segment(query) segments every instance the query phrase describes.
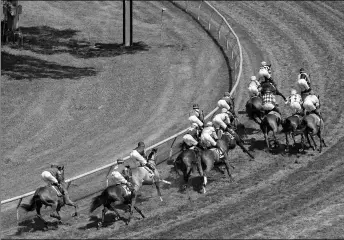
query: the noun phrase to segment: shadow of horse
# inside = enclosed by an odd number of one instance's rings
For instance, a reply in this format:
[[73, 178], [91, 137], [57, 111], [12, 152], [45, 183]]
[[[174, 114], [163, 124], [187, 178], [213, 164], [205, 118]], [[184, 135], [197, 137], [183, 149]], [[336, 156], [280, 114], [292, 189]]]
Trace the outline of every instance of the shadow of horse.
[[13, 235], [17, 236], [21, 236], [24, 233], [30, 232], [30, 233], [38, 231], [43, 231], [54, 230], [58, 229], [59, 223], [57, 220], [47, 221], [47, 225], [44, 224], [39, 218], [40, 217], [33, 217], [35, 218], [26, 219], [18, 223], [18, 227], [16, 233]]
[[133, 54], [139, 51], [148, 51], [150, 47], [142, 42], [135, 42], [132, 46], [126, 47], [122, 44], [112, 43], [97, 43], [93, 44], [87, 40], [81, 39], [74, 39], [79, 31], [80, 30], [68, 29], [64, 29], [62, 30], [42, 25], [44, 26], [26, 27], [20, 27], [23, 35], [23, 46], [20, 47], [16, 45], [10, 46], [12, 48], [20, 48], [24, 50], [29, 50], [36, 53], [50, 55], [54, 54], [67, 53], [79, 58], [109, 57], [113, 57], [125, 54]]

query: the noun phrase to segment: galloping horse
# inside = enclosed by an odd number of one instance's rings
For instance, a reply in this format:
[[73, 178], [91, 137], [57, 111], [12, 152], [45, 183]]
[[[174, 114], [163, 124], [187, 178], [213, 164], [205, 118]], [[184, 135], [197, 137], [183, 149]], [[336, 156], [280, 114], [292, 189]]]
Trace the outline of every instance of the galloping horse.
[[78, 210], [78, 205], [70, 200], [67, 190], [65, 186], [64, 175], [64, 167], [61, 168], [61, 174], [59, 174], [57, 179], [60, 183], [62, 187], [64, 192], [64, 196], [58, 196], [56, 190], [50, 185], [38, 188], [35, 192], [29, 204], [22, 204], [19, 206], [28, 212], [36, 209], [37, 215], [44, 223], [46, 228], [48, 226], [48, 222], [41, 216], [40, 210], [43, 205], [51, 207], [53, 211], [50, 215], [50, 217], [57, 218], [61, 224], [61, 217], [59, 213], [60, 209], [65, 205], [73, 206], [75, 208], [75, 212], [72, 216], [74, 217], [78, 215], [77, 208]]
[[302, 130], [300, 128], [302, 121], [303, 117], [301, 115], [297, 114], [293, 114], [293, 115], [288, 117], [283, 121], [282, 122], [282, 132], [285, 133], [286, 141], [286, 147], [285, 151], [288, 152], [289, 150], [289, 141], [288, 136], [289, 134], [292, 138], [294, 143], [293, 146], [294, 147], [296, 143], [295, 138], [295, 136], [300, 135], [301, 135], [301, 142], [302, 146], [301, 150], [304, 151], [305, 147], [304, 146], [304, 142], [303, 137], [304, 139], [304, 134]]
[[264, 117], [260, 125], [260, 127], [264, 135], [264, 136], [268, 149], [271, 150], [271, 149], [268, 137], [268, 133], [271, 131], [272, 131], [274, 140], [274, 144], [277, 145], [279, 144], [277, 140], [276, 135], [278, 131], [278, 127], [281, 123], [281, 119], [280, 115], [276, 112], [275, 111], [271, 111]]
[[192, 172], [194, 166], [197, 166], [198, 170], [201, 176], [200, 169], [202, 168], [199, 153], [199, 149], [195, 147], [195, 150], [188, 148], [186, 148], [186, 144], [183, 142], [181, 145], [182, 151], [178, 156], [174, 162], [174, 167], [178, 175], [179, 175], [179, 173], [178, 169], [180, 169], [183, 173], [184, 183], [183, 189], [187, 190], [189, 183], [189, 179]]
[[220, 156], [220, 154], [217, 149], [207, 149], [200, 152], [200, 155], [202, 167], [199, 169], [201, 177], [202, 176], [203, 176], [203, 180], [202, 187], [204, 193], [206, 193], [206, 191], [205, 187], [207, 183], [207, 176], [210, 171], [214, 168], [216, 162], [217, 163], [225, 163], [225, 166], [229, 177], [231, 181], [235, 181], [231, 174], [229, 169], [230, 167], [235, 168], [229, 163], [228, 154], [229, 148], [227, 144], [224, 140], [218, 138], [217, 143], [219, 145], [223, 152], [223, 156]]
[[[115, 208], [120, 209], [125, 209], [125, 207], [128, 211], [131, 207], [132, 206], [144, 219], [145, 217], [140, 209], [133, 205], [130, 205], [131, 203], [132, 198], [132, 194], [129, 193], [127, 189], [125, 189], [123, 185], [113, 185], [108, 187], [107, 187], [100, 195], [94, 198], [93, 198], [89, 212], [91, 213], [96, 209], [102, 205], [104, 206], [103, 210], [102, 211], [102, 218], [101, 222], [98, 222], [98, 228], [103, 226], [103, 224], [105, 220], [105, 215], [108, 209], [109, 209], [116, 213], [116, 215], [115, 220], [116, 220], [120, 219], [120, 215]], [[130, 220], [130, 219], [131, 218], [127, 219], [126, 224], [129, 224]], [[132, 214], [132, 211], [129, 213]]]
[[131, 169], [131, 174], [130, 178], [133, 185], [134, 191], [130, 194], [126, 193], [126, 191], [121, 185], [107, 187], [100, 195], [94, 198], [91, 205], [90, 212], [92, 212], [96, 209], [102, 205], [104, 206], [102, 213], [102, 222], [98, 223], [98, 227], [101, 227], [104, 221], [105, 215], [108, 209], [114, 211], [119, 218], [119, 215], [115, 208], [121, 209], [126, 206], [130, 207], [130, 213], [129, 217], [126, 222], [126, 224], [129, 224], [134, 209], [139, 212], [142, 217], [144, 217], [140, 209], [135, 206], [137, 195], [139, 190], [143, 184], [148, 185], [155, 184], [159, 196], [162, 202], [160, 187], [160, 182], [171, 184], [171, 183], [164, 180], [160, 179], [159, 173], [156, 168], [155, 160], [157, 149], [152, 149], [148, 157], [148, 162], [155, 167], [154, 174], [149, 172], [145, 167], [139, 167]]
[[[310, 114], [305, 116], [303, 119], [302, 126], [303, 124], [304, 133], [307, 138], [309, 144], [313, 149], [314, 151], [317, 146], [313, 136], [316, 135], [318, 136], [320, 141], [320, 145], [319, 152], [323, 151], [322, 150], [323, 144], [322, 146], [323, 143], [326, 148], [327, 146], [322, 136], [322, 133], [324, 129], [324, 123], [322, 119], [317, 115], [313, 113]], [[311, 144], [310, 139], [309, 141], [309, 136], [310, 136], [314, 144], [314, 148]]]
[[246, 112], [249, 118], [253, 120], [255, 122], [260, 125], [261, 122], [264, 115], [264, 112], [262, 106], [262, 98], [258, 96], [254, 96], [248, 100], [245, 107], [246, 107]]

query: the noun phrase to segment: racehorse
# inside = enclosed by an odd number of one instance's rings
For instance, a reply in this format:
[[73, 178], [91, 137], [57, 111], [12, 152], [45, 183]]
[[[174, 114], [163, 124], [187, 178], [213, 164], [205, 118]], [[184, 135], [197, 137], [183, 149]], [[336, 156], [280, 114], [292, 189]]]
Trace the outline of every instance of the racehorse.
[[303, 152], [305, 148], [304, 143], [304, 134], [302, 130], [300, 128], [302, 121], [303, 117], [301, 115], [297, 114], [293, 114], [293, 115], [288, 117], [284, 120], [282, 122], [282, 131], [285, 135], [286, 139], [286, 147], [285, 151], [288, 152], [289, 152], [289, 141], [288, 136], [289, 134], [292, 138], [294, 143], [293, 146], [294, 147], [296, 143], [295, 138], [295, 136], [300, 135], [301, 135], [301, 149]]
[[[109, 209], [116, 213], [116, 215], [115, 220], [116, 220], [120, 219], [120, 215], [117, 211], [116, 208], [121, 209], [125, 209], [130, 210], [132, 206], [144, 219], [145, 217], [142, 212], [137, 206], [131, 205], [130, 206], [131, 202], [132, 195], [128, 191], [123, 185], [111, 185], [113, 186], [108, 186], [100, 195], [94, 198], [93, 198], [89, 212], [91, 213], [96, 209], [102, 205], [104, 206], [103, 210], [102, 211], [102, 218], [101, 222], [98, 222], [97, 227], [102, 227], [105, 220], [105, 215], [108, 209]], [[127, 219], [126, 224], [129, 224], [130, 220], [130, 219], [131, 218]], [[132, 214], [132, 212], [129, 213]]]
[[[324, 123], [322, 119], [317, 115], [313, 113], [310, 114], [305, 116], [303, 119], [302, 126], [303, 124], [304, 133], [307, 138], [309, 145], [313, 148], [311, 149], [315, 150], [317, 146], [313, 136], [316, 135], [318, 136], [320, 141], [320, 145], [319, 152], [323, 151], [322, 150], [323, 144], [325, 148], [327, 146], [322, 136], [322, 133], [324, 129]], [[314, 148], [311, 144], [310, 139], [309, 141], [309, 136], [310, 136], [314, 144]]]
[[98, 223], [98, 227], [102, 226], [104, 222], [105, 214], [107, 211], [109, 209], [115, 212], [118, 218], [119, 215], [115, 208], [121, 209], [126, 206], [130, 209], [130, 213], [129, 217], [126, 222], [127, 225], [130, 222], [134, 209], [139, 212], [142, 217], [144, 217], [140, 209], [135, 206], [137, 195], [139, 190], [143, 184], [148, 185], [155, 184], [158, 194], [162, 202], [160, 187], [160, 182], [171, 183], [164, 180], [160, 179], [159, 173], [156, 168], [155, 160], [157, 149], [152, 149], [148, 157], [148, 162], [155, 167], [154, 174], [151, 170], [147, 170], [146, 167], [138, 167], [131, 169], [131, 175], [129, 177], [134, 189], [134, 191], [129, 195], [121, 185], [114, 186], [110, 186], [105, 189], [100, 195], [94, 198], [91, 205], [90, 212], [92, 212], [96, 209], [102, 205], [104, 206], [102, 213], [102, 221]]
[[49, 216], [59, 220], [59, 223], [61, 223], [61, 217], [59, 213], [60, 209], [65, 205], [73, 206], [75, 208], [75, 212], [71, 215], [74, 217], [78, 215], [77, 208], [78, 210], [78, 205], [70, 200], [67, 190], [65, 186], [64, 173], [64, 167], [61, 168], [61, 173], [59, 174], [57, 179], [61, 185], [65, 196], [58, 196], [56, 191], [51, 185], [40, 187], [35, 191], [34, 195], [31, 199], [29, 204], [22, 204], [19, 206], [28, 212], [36, 209], [37, 215], [44, 223], [46, 228], [48, 226], [48, 222], [43, 218], [40, 212], [43, 205], [51, 207], [53, 211]]
[[279, 143], [277, 140], [276, 135], [278, 131], [278, 127], [281, 123], [281, 119], [280, 115], [276, 112], [275, 111], [271, 111], [266, 115], [265, 115], [260, 125], [260, 127], [264, 135], [264, 136], [268, 150], [272, 150], [271, 149], [268, 136], [268, 134], [271, 130], [272, 131], [274, 140], [274, 145], [278, 147]]
[[245, 107], [246, 107], [246, 112], [249, 118], [253, 120], [255, 122], [260, 125], [261, 122], [264, 115], [264, 112], [262, 106], [262, 98], [258, 96], [254, 96], [248, 100]]
[[224, 156], [220, 156], [218, 149], [206, 149], [200, 152], [200, 155], [202, 167], [199, 170], [203, 180], [202, 185], [203, 194], [207, 192], [206, 191], [205, 187], [207, 183], [207, 176], [212, 169], [214, 168], [216, 162], [217, 163], [225, 163], [225, 166], [229, 177], [231, 181], [235, 181], [231, 174], [229, 169], [230, 165], [234, 170], [234, 166], [232, 166], [229, 162], [228, 155], [229, 147], [226, 142], [222, 139], [218, 139], [217, 141], [217, 145], [222, 149], [223, 155]]
[[180, 146], [182, 150], [180, 154], [179, 154], [174, 162], [174, 166], [175, 170], [179, 176], [179, 173], [178, 169], [182, 170], [184, 181], [183, 190], [187, 190], [189, 183], [189, 179], [191, 174], [194, 167], [195, 166], [197, 166], [198, 172], [200, 173], [201, 166], [201, 162], [199, 154], [199, 150], [196, 146], [194, 151], [194, 149], [187, 148], [186, 144], [183, 141], [180, 145]]

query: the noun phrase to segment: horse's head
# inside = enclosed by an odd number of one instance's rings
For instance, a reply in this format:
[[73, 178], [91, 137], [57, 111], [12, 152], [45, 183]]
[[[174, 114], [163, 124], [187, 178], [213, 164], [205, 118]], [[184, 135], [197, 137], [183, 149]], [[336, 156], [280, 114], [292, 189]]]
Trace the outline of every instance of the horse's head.
[[155, 148], [153, 148], [148, 156], [148, 160], [151, 161], [155, 162], [156, 152], [157, 154], [157, 149]]
[[58, 165], [57, 168], [58, 170], [57, 175], [57, 179], [60, 183], [64, 183], [65, 180], [64, 175], [64, 165]]

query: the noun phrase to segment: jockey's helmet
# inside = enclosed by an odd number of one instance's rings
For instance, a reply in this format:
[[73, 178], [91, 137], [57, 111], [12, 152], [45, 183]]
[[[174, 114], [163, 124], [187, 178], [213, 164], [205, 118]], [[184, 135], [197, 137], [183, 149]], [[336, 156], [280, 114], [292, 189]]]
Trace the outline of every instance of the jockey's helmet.
[[117, 160], [117, 164], [123, 164], [124, 162], [125, 161], [121, 158], [118, 158]]
[[267, 62], [266, 61], [262, 61], [261, 64], [261, 66], [266, 66], [267, 64]]
[[138, 147], [145, 147], [145, 146], [144, 142], [139, 142], [138, 145]]
[[300, 68], [300, 71], [299, 69], [300, 73], [304, 73], [305, 72], [304, 68]]
[[64, 169], [64, 165], [58, 165], [57, 168], [60, 172], [61, 171]]
[[226, 97], [230, 97], [230, 93], [229, 92], [225, 92], [224, 95]]
[[206, 123], [206, 126], [209, 127], [213, 126], [213, 123], [210, 121]]
[[222, 108], [221, 111], [223, 113], [227, 113], [229, 111], [225, 108]]
[[256, 80], [256, 76], [251, 76], [251, 81], [255, 81]]
[[291, 95], [296, 95], [297, 93], [298, 92], [294, 89], [291, 89]]
[[199, 109], [199, 105], [197, 104], [193, 104], [193, 109]]

